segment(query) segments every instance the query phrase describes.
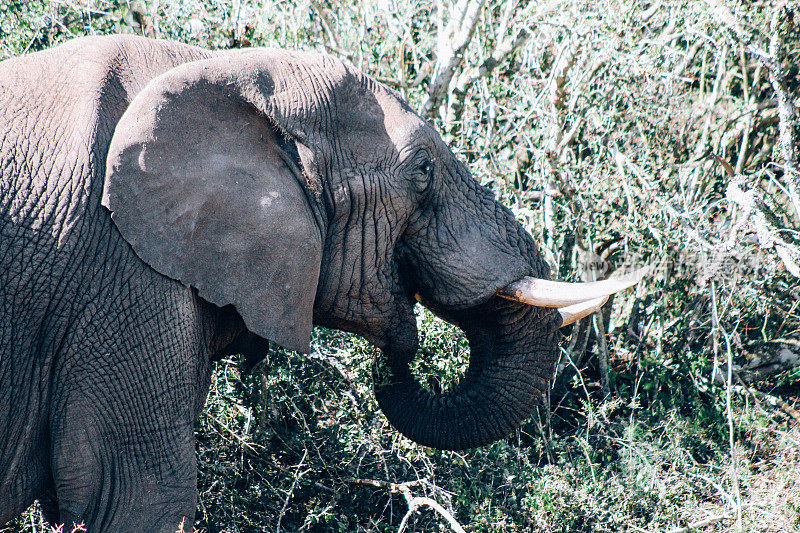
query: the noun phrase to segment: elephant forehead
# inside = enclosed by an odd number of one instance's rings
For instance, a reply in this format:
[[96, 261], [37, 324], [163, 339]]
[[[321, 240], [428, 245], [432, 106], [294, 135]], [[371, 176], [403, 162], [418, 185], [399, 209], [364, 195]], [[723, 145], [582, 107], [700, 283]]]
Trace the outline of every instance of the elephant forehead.
[[[352, 132], [360, 135], [366, 132], [372, 135], [386, 133], [386, 139], [398, 145], [416, 141], [423, 133], [425, 124], [398, 94], [365, 74], [350, 64], [326, 54], [282, 51], [281, 71], [289, 76], [282, 76], [275, 83], [276, 91], [294, 92], [300, 90], [311, 96], [311, 104], [326, 115], [328, 120], [334, 120], [337, 136]], [[327, 122], [320, 119], [319, 124]]]
[[346, 146], [355, 152], [364, 154], [367, 159], [377, 157], [383, 160], [398, 156], [408, 147], [418, 145], [429, 137], [432, 131], [426, 124], [397, 97], [380, 87], [356, 84], [338, 86], [333, 95], [333, 104], [329, 119], [333, 121], [333, 128], [326, 133], [334, 135], [338, 140], [338, 144]]
[[[256, 94], [265, 88], [281, 100], [294, 103], [284, 111], [301, 121], [306, 132], [318, 141], [334, 136], [337, 140], [323, 144], [359, 147], [354, 151], [385, 157], [391, 152], [401, 151], [406, 147], [415, 145], [433, 132], [395, 92], [363, 73], [351, 64], [325, 54], [271, 49], [234, 52], [228, 69], [240, 72], [239, 79], [252, 88], [244, 93]], [[268, 73], [268, 79], [262, 79], [262, 73]]]
[[404, 152], [422, 144], [431, 144], [431, 136], [436, 133], [400, 99], [385, 88], [378, 86], [360, 95], [358, 99], [350, 100], [351, 104], [335, 114], [337, 123], [336, 134], [340, 139], [347, 139], [347, 145], [357, 152], [364, 152], [368, 157], [377, 157], [384, 161], [402, 157]]
[[415, 116], [411, 117], [402, 116], [400, 117], [387, 117], [383, 123], [389, 137], [400, 153], [423, 144], [428, 144], [432, 132], [428, 126]]
[[419, 117], [401, 97], [398, 93], [370, 78], [366, 84], [370, 87], [375, 104], [379, 107], [380, 111], [377, 117], [382, 123], [383, 128], [387, 131], [396, 144], [401, 145], [407, 142], [414, 142], [430, 134], [430, 128], [426, 128], [427, 123]]

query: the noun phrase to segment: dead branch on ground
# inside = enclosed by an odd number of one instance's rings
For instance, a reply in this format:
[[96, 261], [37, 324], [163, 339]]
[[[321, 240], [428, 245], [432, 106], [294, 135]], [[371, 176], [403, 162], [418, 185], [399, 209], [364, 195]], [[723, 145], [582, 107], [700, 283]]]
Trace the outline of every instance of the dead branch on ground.
[[466, 533], [464, 529], [457, 520], [453, 517], [451, 512], [447, 510], [435, 500], [428, 497], [414, 496], [410, 489], [413, 487], [423, 485], [436, 489], [431, 483], [424, 479], [400, 483], [395, 483], [370, 479], [348, 479], [347, 482], [387, 489], [393, 493], [398, 493], [403, 496], [408, 506], [408, 510], [402, 519], [397, 532], [401, 533], [406, 530], [410, 517], [422, 507], [428, 507], [432, 509], [445, 519], [453, 531], [457, 533]]

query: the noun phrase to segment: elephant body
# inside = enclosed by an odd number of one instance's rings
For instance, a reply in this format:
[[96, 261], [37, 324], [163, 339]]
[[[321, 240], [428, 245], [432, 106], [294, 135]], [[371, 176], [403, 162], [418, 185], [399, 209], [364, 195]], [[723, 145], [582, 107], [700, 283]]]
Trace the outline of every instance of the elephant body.
[[[558, 314], [493, 298], [494, 291], [525, 274], [546, 278], [549, 271], [529, 237], [500, 205], [468, 175], [435, 135], [395, 95], [349, 67], [329, 58], [270, 51], [215, 53], [180, 44], [125, 36], [77, 39], [54, 49], [0, 63], [0, 512], [1, 525], [39, 498], [50, 521], [86, 523], [90, 531], [173, 531], [182, 518], [195, 516], [196, 484], [193, 425], [208, 392], [211, 358], [222, 353], [265, 349], [266, 338], [293, 349], [306, 349], [311, 322], [361, 333], [387, 354], [375, 377], [379, 402], [395, 427], [424, 444], [464, 449], [503, 437], [531, 411], [533, 401], [544, 388], [555, 354]], [[417, 349], [412, 307], [415, 292], [438, 314], [464, 327], [474, 349], [470, 370], [456, 389], [437, 396], [418, 385], [407, 368]], [[395, 147], [425, 137], [429, 157]], [[350, 98], [364, 115], [339, 117]], [[250, 205], [253, 183], [258, 181], [257, 202]], [[201, 129], [214, 139], [188, 138]], [[416, 428], [418, 417], [429, 421], [429, 427]], [[500, 361], [486, 371], [491, 353]], [[190, 185], [170, 186], [189, 175]], [[475, 207], [463, 213], [452, 202]], [[188, 105], [172, 105], [184, 93]], [[275, 217], [281, 224], [260, 227]]]
[[[108, 146], [116, 123], [132, 98], [151, 78], [181, 63], [203, 57], [207, 52], [173, 43], [139, 46], [136, 40], [114, 38], [74, 41], [62, 48], [37, 54], [35, 62], [21, 58], [0, 64], [0, 116], [2, 147], [0, 213], [0, 435], [0, 524], [12, 518], [36, 499], [56, 494], [62, 522], [96, 514], [101, 507], [117, 530], [147, 531], [194, 514], [196, 481], [192, 424], [203, 403], [209, 378], [209, 355], [220, 329], [220, 313], [198, 299], [193, 290], [158, 273], [138, 259], [112, 223], [107, 210], [100, 205]], [[165, 349], [176, 356], [168, 360], [151, 355]], [[120, 492], [137, 496], [125, 502], [113, 497]], [[141, 301], [153, 302], [132, 313], [133, 305]], [[152, 515], [151, 526], [138, 520]], [[103, 449], [113, 443], [114, 452]]]

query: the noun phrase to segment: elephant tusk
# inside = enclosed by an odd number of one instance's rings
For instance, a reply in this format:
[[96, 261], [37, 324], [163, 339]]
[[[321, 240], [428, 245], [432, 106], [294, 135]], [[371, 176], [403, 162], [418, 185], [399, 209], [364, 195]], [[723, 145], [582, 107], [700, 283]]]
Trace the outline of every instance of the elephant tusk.
[[569, 325], [593, 313], [602, 307], [604, 303], [608, 300], [608, 296], [602, 296], [602, 297], [573, 305], [559, 308], [558, 311], [562, 318], [562, 327]]
[[498, 296], [530, 305], [561, 308], [596, 300], [626, 289], [636, 284], [651, 271], [653, 265], [648, 265], [622, 277], [593, 282], [573, 283], [553, 281], [529, 277], [525, 277], [504, 287], [497, 292]]

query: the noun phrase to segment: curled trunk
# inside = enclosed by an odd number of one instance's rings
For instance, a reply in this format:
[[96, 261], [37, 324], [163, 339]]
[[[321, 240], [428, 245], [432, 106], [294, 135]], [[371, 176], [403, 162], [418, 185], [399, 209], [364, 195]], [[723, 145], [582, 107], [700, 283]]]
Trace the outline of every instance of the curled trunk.
[[548, 385], [557, 353], [557, 331], [562, 319], [554, 309], [532, 307], [495, 297], [486, 303], [467, 310], [440, 314], [463, 329], [470, 344], [470, 360], [468, 369], [459, 383], [450, 390], [439, 394], [422, 387], [412, 374], [409, 365], [415, 354], [386, 350], [386, 364], [376, 369], [375, 382], [376, 397], [388, 420], [403, 434], [419, 444], [444, 449], [458, 450], [482, 446], [507, 436], [529, 416]]

